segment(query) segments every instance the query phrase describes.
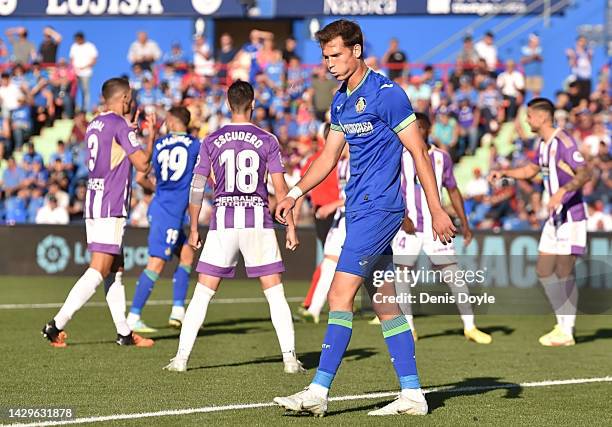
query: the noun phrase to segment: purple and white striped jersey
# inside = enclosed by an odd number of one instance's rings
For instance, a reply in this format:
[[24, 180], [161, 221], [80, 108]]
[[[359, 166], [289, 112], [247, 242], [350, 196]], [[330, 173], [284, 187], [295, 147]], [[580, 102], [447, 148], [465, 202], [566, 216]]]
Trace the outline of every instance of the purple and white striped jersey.
[[[407, 214], [414, 224], [416, 232], [430, 231], [432, 228], [432, 217], [426, 199], [425, 193], [419, 181], [412, 156], [408, 150], [404, 149], [402, 156], [401, 173], [402, 171], [401, 180], [402, 191], [406, 204]], [[452, 189], [457, 187], [453, 172], [453, 165], [449, 154], [435, 147], [431, 146], [428, 151], [436, 179], [438, 192], [440, 199], [442, 198], [442, 187]]]
[[[546, 191], [549, 197], [556, 193], [560, 188], [572, 180], [577, 168], [585, 165], [585, 161], [573, 138], [564, 129], [557, 129], [549, 142], [540, 141], [538, 149], [538, 156], [531, 161], [539, 166]], [[561, 223], [586, 220], [586, 209], [581, 189], [566, 193], [563, 198], [561, 211], [557, 213]]]
[[89, 153], [87, 164], [89, 170], [84, 217], [89, 218], [127, 217], [129, 210], [129, 205], [131, 190], [132, 166], [128, 156], [141, 148], [135, 132], [126, 119], [112, 112], [106, 112], [100, 114], [89, 123], [86, 133], [86, 140]]
[[210, 134], [201, 144], [199, 158], [193, 173], [213, 177], [215, 204], [210, 223], [210, 230], [219, 230], [229, 228], [241, 229], [246, 228], [273, 228], [273, 221], [268, 208], [268, 194], [266, 183], [268, 173], [284, 173], [278, 140], [274, 135], [250, 123], [231, 123]]

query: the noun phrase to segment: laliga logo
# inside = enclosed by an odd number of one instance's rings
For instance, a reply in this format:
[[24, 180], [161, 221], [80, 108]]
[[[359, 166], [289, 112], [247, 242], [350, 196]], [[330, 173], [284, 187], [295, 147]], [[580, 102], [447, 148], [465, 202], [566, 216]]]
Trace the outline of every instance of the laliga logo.
[[0, 0], [0, 16], [6, 16], [12, 14], [15, 10], [17, 6], [17, 0]]
[[221, 6], [222, 0], [191, 0], [192, 7], [194, 8], [196, 12], [202, 15], [210, 15], [216, 12], [219, 8]]
[[64, 270], [66, 267], [70, 258], [70, 250], [64, 238], [52, 235], [48, 235], [38, 244], [36, 252], [38, 266], [48, 273], [56, 273]]

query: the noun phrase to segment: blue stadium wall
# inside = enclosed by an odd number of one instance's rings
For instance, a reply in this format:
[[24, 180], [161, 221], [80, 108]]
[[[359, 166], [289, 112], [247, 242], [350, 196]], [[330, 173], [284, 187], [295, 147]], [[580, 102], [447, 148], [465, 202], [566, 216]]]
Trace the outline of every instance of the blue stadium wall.
[[[104, 79], [129, 70], [127, 55], [129, 45], [135, 38], [136, 31], [145, 30], [166, 52], [176, 40], [188, 51], [191, 45], [194, 21], [188, 18], [96, 18], [27, 18], [23, 19], [1, 18], [0, 23], [3, 38], [5, 28], [25, 24], [30, 31], [30, 38], [37, 46], [42, 38], [42, 27], [50, 24], [64, 35], [64, 42], [60, 45], [59, 56], [67, 57], [73, 34], [78, 31], [84, 31], [88, 39], [97, 45], [100, 55], [92, 83], [94, 91], [99, 87]], [[499, 48], [500, 59], [520, 58], [520, 49], [530, 32], [535, 31], [543, 37], [545, 94], [551, 97], [569, 73], [564, 51], [574, 45], [578, 26], [588, 24], [595, 25], [604, 23], [605, 5], [604, 0], [579, 0], [562, 15], [551, 17], [549, 27], [544, 27], [541, 19], [516, 38]], [[408, 53], [410, 60], [417, 60], [433, 48], [464, 28], [482, 18], [474, 16], [405, 16], [401, 17], [361, 17], [356, 19], [363, 27], [367, 37], [368, 46], [373, 54], [382, 56], [391, 37], [399, 37], [402, 48]], [[293, 26], [295, 35], [300, 42], [301, 55], [306, 63], [320, 62], [320, 52], [316, 43], [310, 40], [309, 20], [295, 20]], [[491, 19], [473, 32], [477, 39], [486, 31], [507, 20], [509, 16], [500, 16]], [[453, 58], [460, 47], [460, 40], [431, 59], [427, 62], [441, 62], [448, 58]], [[536, 16], [528, 16], [519, 19], [496, 35], [498, 39], [533, 20]], [[608, 60], [603, 47], [599, 45], [595, 51], [594, 64], [595, 73]], [[207, 19], [206, 34], [212, 45], [214, 34], [214, 20]], [[332, 21], [331, 17], [322, 17], [320, 21], [322, 25]], [[253, 26], [258, 26], [255, 20]]]

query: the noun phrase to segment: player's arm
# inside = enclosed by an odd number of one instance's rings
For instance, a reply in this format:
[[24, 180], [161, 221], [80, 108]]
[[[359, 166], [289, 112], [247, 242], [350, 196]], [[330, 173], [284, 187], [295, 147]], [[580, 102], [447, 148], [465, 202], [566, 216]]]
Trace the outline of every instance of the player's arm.
[[451, 204], [459, 219], [461, 223], [463, 238], [464, 247], [465, 246], [469, 245], [473, 237], [465, 211], [464, 206], [464, 201], [461, 193], [457, 186], [453, 188], [447, 188]]
[[[296, 232], [294, 219], [293, 215], [287, 215], [286, 220], [287, 225], [286, 236], [286, 248], [291, 250], [295, 250], [299, 244]], [[285, 180], [283, 173], [272, 173], [271, 176], [274, 189], [277, 199], [282, 200], [285, 198], [288, 192], [288, 187]]]
[[287, 225], [286, 217], [288, 212], [295, 206], [295, 201], [319, 184], [327, 177], [337, 163], [346, 142], [343, 133], [337, 130], [332, 129], [329, 133], [323, 150], [318, 158], [314, 160], [302, 178], [277, 205], [275, 215], [277, 220], [282, 224]]
[[562, 150], [560, 154], [561, 158], [560, 163], [558, 167], [562, 167], [561, 162], [563, 163], [563, 168], [570, 168], [564, 171], [572, 175], [572, 179], [567, 183], [558, 189], [556, 193], [551, 196], [548, 203], [548, 208], [550, 212], [555, 212], [558, 207], [563, 203], [566, 195], [582, 188], [591, 178], [591, 174], [583, 156], [575, 145], [570, 147], [561, 147]]
[[190, 219], [190, 231], [188, 241], [188, 243], [195, 251], [201, 247], [201, 240], [199, 236], [199, 218], [202, 204], [204, 197], [204, 193], [208, 177], [197, 173], [194, 173], [192, 180], [190, 189], [188, 210]]
[[397, 134], [404, 147], [409, 151], [413, 158], [417, 175], [425, 193], [428, 206], [432, 216], [434, 236], [434, 241], [438, 236], [442, 243], [450, 242], [454, 236], [455, 228], [447, 213], [443, 210], [438, 193], [436, 180], [428, 151], [428, 148], [419, 131], [415, 120], [413, 121], [397, 133]]
[[489, 175], [489, 181], [493, 183], [498, 180], [505, 177], [516, 179], [520, 179], [525, 180], [530, 179], [536, 176], [540, 170], [539, 164], [532, 163], [528, 163], [527, 165], [521, 167], [515, 168], [507, 168], [499, 170], [492, 171]]
[[144, 149], [138, 150], [129, 155], [129, 159], [134, 166], [137, 171], [145, 173], [149, 171], [151, 155], [153, 150], [153, 144], [155, 136], [155, 132], [154, 130], [156, 122], [156, 118], [155, 114], [151, 114], [146, 116], [146, 125], [150, 130], [147, 136], [146, 141], [146, 145]]
[[136, 175], [136, 182], [144, 189], [148, 191], [153, 192], [155, 191], [155, 185], [148, 173], [141, 172], [137, 172]]

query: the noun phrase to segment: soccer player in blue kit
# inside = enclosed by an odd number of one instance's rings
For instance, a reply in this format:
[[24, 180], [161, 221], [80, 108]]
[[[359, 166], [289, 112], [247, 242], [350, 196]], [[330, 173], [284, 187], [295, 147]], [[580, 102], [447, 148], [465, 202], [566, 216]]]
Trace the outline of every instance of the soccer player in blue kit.
[[138, 279], [130, 312], [127, 317], [127, 322], [131, 329], [141, 333], [157, 331], [147, 326], [141, 319], [141, 313], [165, 264], [176, 253], [179, 257], [179, 263], [173, 277], [173, 305], [169, 320], [171, 326], [180, 327], [185, 314], [184, 303], [189, 283], [189, 276], [195, 252], [187, 243], [183, 227], [188, 201], [192, 172], [198, 157], [200, 146], [199, 140], [186, 132], [191, 118], [190, 112], [184, 107], [173, 107], [168, 111], [165, 123], [169, 133], [155, 141], [153, 146], [152, 165], [155, 176], [155, 185], [144, 173], [137, 178], [140, 185], [156, 193], [148, 211], [150, 226], [148, 241], [149, 257], [146, 267]]
[[[346, 237], [328, 296], [330, 312], [318, 369], [310, 385], [302, 391], [287, 397], [276, 397], [273, 401], [287, 410], [323, 416], [327, 410], [328, 392], [350, 340], [352, 329], [352, 309], [355, 296], [362, 283], [370, 277], [383, 261], [389, 267], [386, 255], [392, 258], [391, 243], [403, 221], [405, 205], [400, 188], [400, 164], [403, 146], [410, 151], [432, 215], [433, 236], [445, 243], [453, 241], [455, 229], [449, 217], [442, 209], [427, 147], [417, 127], [410, 102], [401, 87], [367, 67], [363, 59], [363, 37], [360, 27], [356, 23], [346, 20], [337, 20], [316, 33], [328, 69], [342, 84], [331, 103], [331, 129], [321, 156], [315, 160], [302, 179], [276, 207], [276, 219], [286, 224], [285, 216], [291, 213], [297, 199], [317, 185], [328, 175], [338, 160], [345, 143], [349, 143], [351, 176], [346, 187]], [[381, 321], [383, 333], [401, 388], [398, 398], [383, 408], [370, 412], [369, 415], [426, 414], [429, 409], [420, 387], [415, 358], [413, 338], [406, 320], [396, 304], [375, 304], [374, 309]], [[394, 294], [393, 283], [386, 283], [378, 292]]]

